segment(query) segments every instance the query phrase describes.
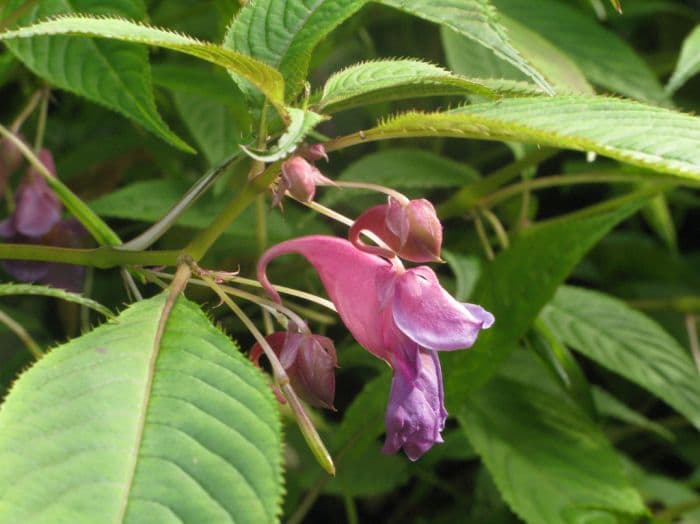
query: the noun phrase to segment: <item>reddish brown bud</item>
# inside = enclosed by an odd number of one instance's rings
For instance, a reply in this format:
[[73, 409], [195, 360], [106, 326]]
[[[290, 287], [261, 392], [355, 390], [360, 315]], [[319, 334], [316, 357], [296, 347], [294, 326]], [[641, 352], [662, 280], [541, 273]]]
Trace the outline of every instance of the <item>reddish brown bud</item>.
[[[268, 343], [278, 356], [282, 365], [287, 373], [293, 388], [300, 397], [311, 405], [332, 409], [335, 392], [335, 369], [337, 365], [336, 351], [332, 340], [326, 337], [307, 333], [277, 332], [265, 338]], [[253, 362], [257, 364], [263, 351], [260, 345], [256, 343], [251, 350], [250, 357]]]
[[[432, 204], [424, 199], [412, 200], [402, 203], [390, 196], [388, 204], [375, 206], [364, 212], [354, 223], [349, 232], [349, 239], [355, 246], [364, 251], [383, 256], [391, 256], [395, 254], [404, 259], [419, 263], [441, 261], [440, 255], [442, 240], [442, 227]], [[385, 249], [364, 244], [359, 238], [361, 231], [368, 231], [373, 233], [385, 243], [394, 253], [389, 252]]]

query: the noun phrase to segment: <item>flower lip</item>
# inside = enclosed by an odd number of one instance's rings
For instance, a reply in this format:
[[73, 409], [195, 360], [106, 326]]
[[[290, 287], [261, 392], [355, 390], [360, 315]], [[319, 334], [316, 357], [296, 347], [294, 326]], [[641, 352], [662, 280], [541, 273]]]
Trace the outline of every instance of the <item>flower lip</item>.
[[392, 308], [393, 318], [398, 328], [413, 341], [425, 348], [435, 350], [454, 350], [472, 347], [480, 330], [491, 326], [494, 320], [492, 315], [478, 306], [458, 302], [441, 287], [433, 270], [425, 265], [407, 270], [398, 276], [395, 284]]

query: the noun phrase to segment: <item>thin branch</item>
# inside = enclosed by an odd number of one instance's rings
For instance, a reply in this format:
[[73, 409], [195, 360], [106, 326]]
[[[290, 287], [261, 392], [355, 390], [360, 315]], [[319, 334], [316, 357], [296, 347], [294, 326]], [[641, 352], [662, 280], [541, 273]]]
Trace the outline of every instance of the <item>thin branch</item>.
[[43, 352], [39, 346], [24, 328], [7, 314], [0, 310], [0, 322], [4, 324], [22, 341], [26, 348], [32, 355], [37, 360], [43, 356]]

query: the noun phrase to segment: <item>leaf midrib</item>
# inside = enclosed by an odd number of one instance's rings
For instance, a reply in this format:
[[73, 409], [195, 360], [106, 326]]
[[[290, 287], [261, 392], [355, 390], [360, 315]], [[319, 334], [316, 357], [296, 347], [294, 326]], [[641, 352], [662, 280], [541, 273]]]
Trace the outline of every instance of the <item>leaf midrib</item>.
[[[155, 329], [152, 335], [153, 339], [147, 370], [146, 380], [143, 391], [143, 398], [140, 411], [138, 415], [136, 431], [134, 438], [134, 445], [130, 454], [130, 462], [127, 472], [128, 477], [124, 487], [119, 505], [118, 517], [117, 522], [123, 522], [127, 512], [131, 493], [133, 487], [140, 451], [142, 445], [145, 429], [145, 424], [151, 397], [153, 381], [156, 363], [162, 343], [164, 329], [167, 322], [167, 316], [164, 322], [161, 315], [156, 316]], [[161, 322], [164, 323], [161, 329]], [[161, 310], [165, 310], [165, 306]]]

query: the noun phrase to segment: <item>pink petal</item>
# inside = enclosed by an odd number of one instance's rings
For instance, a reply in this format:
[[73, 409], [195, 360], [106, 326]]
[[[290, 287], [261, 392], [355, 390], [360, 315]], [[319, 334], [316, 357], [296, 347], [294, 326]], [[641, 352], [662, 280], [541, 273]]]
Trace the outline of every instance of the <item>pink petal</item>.
[[274, 246], [264, 253], [258, 264], [257, 272], [259, 280], [273, 299], [279, 301], [279, 295], [272, 287], [266, 275], [266, 269], [269, 262], [275, 258], [285, 254], [296, 253], [305, 257], [315, 268], [330, 298], [336, 307], [342, 320], [357, 341], [368, 350], [382, 359], [389, 360], [389, 353], [383, 339], [384, 326], [382, 322], [380, 296], [379, 289], [386, 289], [388, 281], [394, 278], [395, 270], [391, 264], [381, 258], [359, 251], [348, 240], [322, 235], [312, 235], [283, 242]]
[[471, 347], [474, 343], [480, 330], [493, 324], [493, 316], [481, 308], [463, 305], [448, 294], [440, 285], [434, 272], [425, 265], [408, 270], [398, 277], [395, 286], [392, 309], [394, 321], [403, 333], [422, 347], [435, 350], [454, 350]]

